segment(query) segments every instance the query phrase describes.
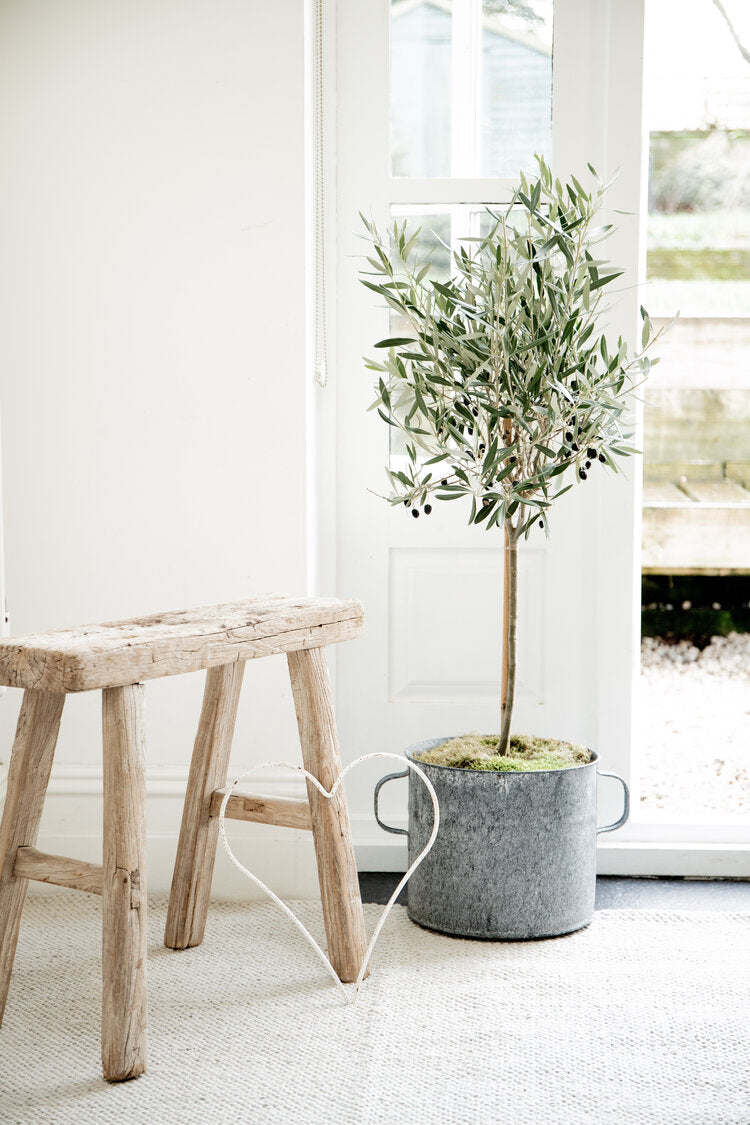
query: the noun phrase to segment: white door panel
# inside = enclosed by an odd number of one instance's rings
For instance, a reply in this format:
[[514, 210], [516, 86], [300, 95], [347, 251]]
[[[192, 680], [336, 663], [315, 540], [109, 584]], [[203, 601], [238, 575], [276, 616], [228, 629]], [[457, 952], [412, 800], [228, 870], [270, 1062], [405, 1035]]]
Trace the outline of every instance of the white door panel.
[[[470, 218], [455, 203], [501, 203], [508, 198], [508, 182], [479, 180], [418, 181], [389, 179], [387, 142], [388, 90], [376, 60], [387, 58], [388, 2], [339, 4], [338, 177], [338, 544], [337, 588], [360, 595], [365, 605], [367, 629], [364, 641], [338, 656], [338, 687], [342, 719], [342, 743], [349, 757], [381, 749], [399, 753], [419, 739], [471, 730], [499, 732], [503, 531], [466, 527], [468, 512], [461, 503], [433, 505], [433, 514], [416, 519], [372, 493], [387, 491], [388, 429], [368, 407], [372, 400], [372, 377], [361, 362], [375, 341], [389, 334], [388, 314], [356, 280], [366, 248], [360, 237], [359, 211], [372, 215], [382, 229], [388, 224], [393, 205], [400, 214], [407, 199], [415, 212], [453, 209], [454, 225]], [[596, 485], [587, 490], [577, 489], [563, 499], [552, 515], [550, 542], [537, 530], [519, 551], [519, 677], [514, 729], [563, 737], [595, 745], [598, 732], [595, 682], [596, 598], [592, 596], [596, 554]], [[369, 797], [364, 779], [351, 795], [363, 825]], [[389, 797], [389, 804], [403, 815], [403, 798]]]
[[[389, 335], [388, 314], [357, 280], [367, 247], [360, 237], [360, 211], [385, 229], [393, 213], [449, 214], [468, 217], [467, 204], [501, 204], [507, 197], [508, 181], [483, 178], [391, 179], [388, 164], [388, 0], [338, 0], [337, 227], [337, 589], [363, 598], [366, 614], [366, 637], [338, 654], [338, 695], [344, 758], [379, 750], [401, 753], [413, 741], [470, 730], [499, 731], [503, 533], [467, 527], [463, 503], [434, 503], [432, 515], [416, 518], [374, 494], [387, 492], [388, 429], [369, 408], [373, 376], [362, 364], [374, 342]], [[599, 750], [603, 765], [631, 778], [631, 716], [638, 663], [638, 558], [639, 466], [634, 462], [624, 477], [609, 479], [603, 473], [562, 498], [550, 517], [551, 540], [536, 530], [520, 549], [519, 674], [513, 729], [579, 741]], [[589, 160], [605, 178], [621, 170], [607, 197], [619, 229], [606, 251], [626, 272], [610, 313], [611, 333], [635, 340], [640, 262], [642, 19], [642, 0], [555, 0], [552, 164], [557, 174], [581, 173]], [[361, 865], [373, 869], [399, 868], [406, 850], [399, 838], [378, 836], [370, 814], [372, 780], [387, 770], [374, 764], [351, 782], [350, 797]], [[668, 870], [671, 862], [641, 831], [636, 812], [631, 824], [602, 850], [602, 869], [623, 871], [629, 863]], [[405, 823], [405, 789], [392, 785], [383, 794], [384, 814], [394, 823]], [[600, 785], [600, 823], [617, 819], [620, 809], [619, 785]]]
[[[500, 636], [502, 613], [502, 549], [495, 547], [391, 547], [389, 575], [389, 703], [429, 704], [432, 715], [437, 707], [463, 706], [489, 712], [491, 729], [499, 723], [497, 709], [500, 690]], [[520, 613], [525, 625], [519, 643], [518, 703], [541, 705], [544, 700], [544, 649], [543, 620], [545, 551], [538, 548], [523, 552], [520, 563], [519, 588]]]

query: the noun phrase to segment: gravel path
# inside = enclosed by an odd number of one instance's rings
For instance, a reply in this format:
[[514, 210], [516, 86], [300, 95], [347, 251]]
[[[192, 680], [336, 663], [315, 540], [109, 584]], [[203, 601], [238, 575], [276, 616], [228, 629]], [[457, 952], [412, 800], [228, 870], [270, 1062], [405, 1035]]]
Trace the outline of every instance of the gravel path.
[[750, 820], [750, 634], [733, 634], [725, 638], [716, 637], [702, 652], [685, 641], [672, 646], [657, 638], [644, 638], [642, 642], [641, 725], [639, 742], [642, 749], [641, 806], [644, 810], [667, 810], [673, 813], [719, 813]]

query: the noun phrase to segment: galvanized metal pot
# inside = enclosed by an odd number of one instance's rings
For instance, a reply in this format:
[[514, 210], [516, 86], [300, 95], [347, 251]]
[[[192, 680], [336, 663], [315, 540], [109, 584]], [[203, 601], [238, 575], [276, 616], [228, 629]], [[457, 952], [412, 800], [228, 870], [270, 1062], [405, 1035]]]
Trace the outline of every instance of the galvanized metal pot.
[[[623, 826], [629, 814], [629, 793], [624, 779], [596, 769], [597, 754], [590, 763], [566, 769], [522, 772], [475, 771], [429, 764], [417, 759], [419, 754], [447, 740], [443, 737], [414, 744], [405, 754], [425, 772], [436, 790], [440, 809], [440, 828], [432, 849], [412, 876], [408, 885], [408, 915], [415, 923], [452, 935], [488, 939], [522, 940], [555, 936], [578, 930], [590, 922], [594, 909], [597, 834]], [[424, 848], [432, 827], [432, 804], [424, 783], [411, 770], [382, 777], [375, 789], [375, 816], [382, 829], [408, 835], [410, 864]], [[384, 825], [378, 814], [379, 791], [387, 781], [409, 775], [409, 831]], [[616, 777], [624, 789], [624, 812], [616, 822], [599, 828], [596, 824], [596, 776]]]

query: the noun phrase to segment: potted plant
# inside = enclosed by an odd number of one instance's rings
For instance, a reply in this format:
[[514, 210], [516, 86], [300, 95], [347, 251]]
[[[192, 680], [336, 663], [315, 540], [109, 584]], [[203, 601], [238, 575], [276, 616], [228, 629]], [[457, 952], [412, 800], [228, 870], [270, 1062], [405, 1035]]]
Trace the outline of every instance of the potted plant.
[[[628, 397], [652, 363], [644, 352], [656, 338], [644, 308], [641, 351], [630, 358], [623, 338], [609, 343], [602, 325], [603, 294], [619, 275], [596, 251], [613, 227], [595, 224], [606, 188], [589, 165], [593, 186], [588, 190], [574, 177], [563, 186], [540, 157], [536, 177], [523, 175], [508, 207], [487, 213], [488, 233], [462, 241], [453, 255], [453, 275], [443, 282], [431, 277], [431, 263], [416, 254], [419, 233], [396, 221], [387, 240], [362, 216], [372, 250], [362, 281], [392, 309], [398, 333], [376, 344], [384, 358], [367, 362], [378, 377], [375, 410], [402, 435], [406, 451], [401, 464], [387, 468], [393, 505], [403, 505], [412, 518], [431, 514], [433, 501], [470, 500], [469, 522], [504, 536], [506, 566], [503, 626], [503, 676], [499, 734], [432, 739], [406, 751], [429, 775], [440, 800], [441, 827], [434, 847], [409, 884], [409, 915], [422, 925], [463, 936], [521, 939], [569, 932], [590, 922], [594, 904], [596, 833], [618, 827], [627, 818], [627, 787], [624, 814], [615, 824], [596, 830], [596, 752], [566, 742], [511, 734], [516, 674], [518, 544], [537, 525], [548, 535], [550, 508], [565, 492], [602, 470], [618, 471], [618, 461], [634, 452], [627, 427]], [[419, 855], [431, 828], [432, 810], [422, 785], [411, 774], [409, 802], [409, 859]]]

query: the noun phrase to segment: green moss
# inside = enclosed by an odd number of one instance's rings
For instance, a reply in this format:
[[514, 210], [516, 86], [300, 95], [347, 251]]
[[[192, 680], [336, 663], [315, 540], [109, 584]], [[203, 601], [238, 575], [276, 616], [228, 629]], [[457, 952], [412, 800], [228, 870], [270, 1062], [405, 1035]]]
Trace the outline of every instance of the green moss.
[[484, 735], [473, 732], [449, 740], [416, 756], [416, 760], [431, 764], [481, 771], [522, 772], [569, 768], [587, 763], [591, 760], [591, 752], [583, 746], [562, 741], [527, 735], [511, 736], [508, 756], [501, 756], [496, 753], [498, 736]]

